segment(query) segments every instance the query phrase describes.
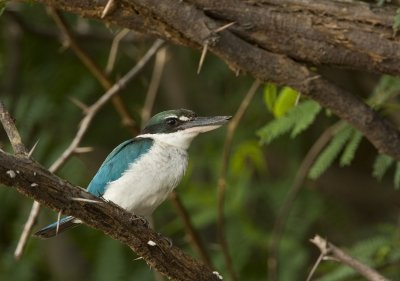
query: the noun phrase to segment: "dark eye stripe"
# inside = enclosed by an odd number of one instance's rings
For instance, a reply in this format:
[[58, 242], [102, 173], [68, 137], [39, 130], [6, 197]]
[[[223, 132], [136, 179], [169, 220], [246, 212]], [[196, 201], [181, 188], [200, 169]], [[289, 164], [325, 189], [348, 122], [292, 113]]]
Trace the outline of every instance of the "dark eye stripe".
[[178, 119], [174, 117], [170, 117], [172, 118], [167, 118], [166, 121], [167, 124], [170, 125], [175, 125], [179, 123]]

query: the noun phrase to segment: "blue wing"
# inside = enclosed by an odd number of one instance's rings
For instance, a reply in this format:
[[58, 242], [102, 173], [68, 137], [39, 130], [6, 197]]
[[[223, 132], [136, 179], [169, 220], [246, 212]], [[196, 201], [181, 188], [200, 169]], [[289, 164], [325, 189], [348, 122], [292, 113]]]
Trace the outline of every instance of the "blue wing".
[[92, 180], [89, 184], [87, 190], [96, 196], [100, 197], [105, 193], [105, 189], [108, 183], [118, 179], [131, 163], [135, 162], [142, 155], [148, 151], [151, 147], [154, 141], [150, 138], [136, 138], [124, 142], [117, 146], [107, 157]]

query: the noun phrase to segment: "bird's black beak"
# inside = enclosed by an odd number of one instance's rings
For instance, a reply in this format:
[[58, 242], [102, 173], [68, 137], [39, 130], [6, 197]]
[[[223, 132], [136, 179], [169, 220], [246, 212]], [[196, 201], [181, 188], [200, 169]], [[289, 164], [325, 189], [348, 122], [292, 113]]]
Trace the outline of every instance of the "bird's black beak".
[[210, 131], [218, 128], [229, 121], [232, 117], [230, 116], [214, 116], [212, 117], [196, 117], [182, 124], [178, 129], [188, 131], [200, 133]]

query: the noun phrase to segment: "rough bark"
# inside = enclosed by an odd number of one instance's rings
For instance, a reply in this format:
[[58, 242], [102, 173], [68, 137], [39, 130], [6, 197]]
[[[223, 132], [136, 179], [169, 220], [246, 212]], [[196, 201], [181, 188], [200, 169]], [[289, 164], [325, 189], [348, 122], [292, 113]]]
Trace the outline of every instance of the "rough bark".
[[[400, 52], [399, 36], [393, 34], [392, 23], [396, 9], [384, 8], [373, 8], [362, 2], [351, 2], [292, 0], [237, 1], [233, 0], [210, 1], [206, 0], [177, 1], [171, 0], [119, 0], [102, 20], [164, 38], [175, 43], [197, 48], [207, 45], [209, 50], [222, 59], [236, 72], [246, 72], [259, 79], [293, 87], [330, 110], [362, 132], [379, 151], [400, 160], [400, 135], [396, 128], [364, 103], [360, 98], [338, 87], [309, 70], [303, 63], [317, 65], [329, 65], [373, 71], [382, 73], [399, 74]], [[36, 0], [46, 4], [87, 17], [99, 19], [103, 11], [107, 1], [73, 0], [69, 1], [51, 0]], [[232, 21], [236, 22], [233, 26], [221, 32], [214, 32], [221, 26]]]
[[[8, 186], [13, 186], [22, 194], [58, 211], [74, 216], [80, 219], [86, 224], [107, 234], [111, 237], [127, 245], [131, 248], [147, 262], [149, 266], [164, 274], [173, 280], [219, 280], [218, 276], [208, 267], [192, 258], [175, 246], [170, 247], [169, 242], [164, 238], [146, 226], [142, 220], [125, 211], [116, 205], [109, 202], [107, 203], [81, 189], [74, 186], [68, 182], [59, 178], [37, 163], [27, 158], [15, 156], [0, 151], [0, 182]], [[73, 198], [83, 198], [103, 202], [97, 203], [80, 201]]]

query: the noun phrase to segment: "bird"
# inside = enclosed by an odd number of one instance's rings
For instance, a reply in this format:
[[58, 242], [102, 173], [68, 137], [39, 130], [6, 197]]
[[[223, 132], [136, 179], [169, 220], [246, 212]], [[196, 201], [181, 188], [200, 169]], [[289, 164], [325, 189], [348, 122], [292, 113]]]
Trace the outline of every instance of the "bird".
[[[188, 149], [192, 141], [198, 134], [217, 129], [230, 120], [231, 116], [198, 117], [196, 113], [187, 109], [176, 109], [161, 112], [151, 117], [139, 135], [120, 144], [108, 155], [87, 187], [88, 192], [118, 205], [130, 213], [148, 220], [153, 212], [168, 196], [178, 185], [185, 173], [188, 163]], [[59, 234], [82, 223], [78, 218], [67, 216], [37, 231], [34, 235], [40, 238], [49, 238]]]

